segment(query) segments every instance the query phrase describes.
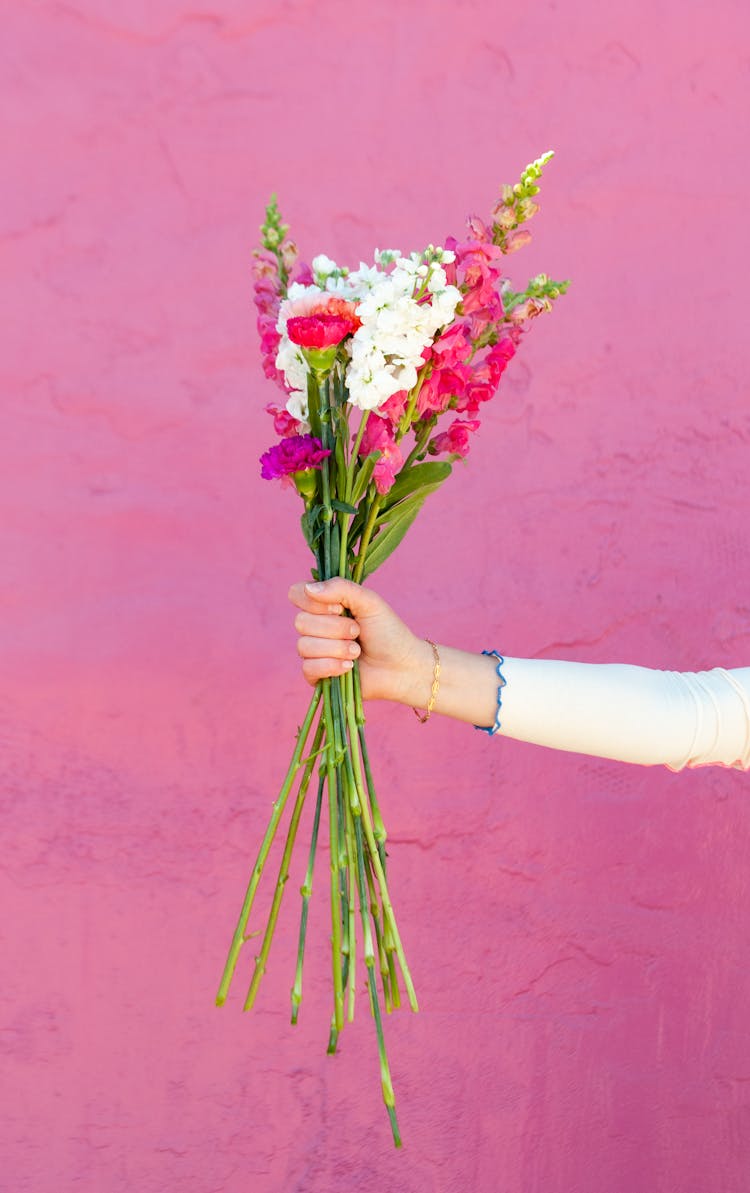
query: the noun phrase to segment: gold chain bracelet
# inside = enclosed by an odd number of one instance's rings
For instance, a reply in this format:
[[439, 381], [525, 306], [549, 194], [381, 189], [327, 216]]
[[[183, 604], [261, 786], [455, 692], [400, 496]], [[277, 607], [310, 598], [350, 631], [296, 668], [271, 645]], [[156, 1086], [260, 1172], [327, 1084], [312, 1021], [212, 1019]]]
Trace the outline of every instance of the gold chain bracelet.
[[434, 663], [434, 667], [431, 691], [424, 715], [415, 708], [413, 710], [419, 721], [423, 724], [428, 720], [434, 708], [439, 688], [439, 682], [441, 666], [438, 648], [435, 642], [428, 638], [426, 640], [432, 648]]

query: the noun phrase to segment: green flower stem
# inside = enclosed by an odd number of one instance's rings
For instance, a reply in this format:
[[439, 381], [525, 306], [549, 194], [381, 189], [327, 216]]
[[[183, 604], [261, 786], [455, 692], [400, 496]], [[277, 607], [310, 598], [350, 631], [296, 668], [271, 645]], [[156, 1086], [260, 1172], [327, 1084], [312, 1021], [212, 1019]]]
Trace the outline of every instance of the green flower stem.
[[354, 817], [354, 830], [356, 850], [356, 869], [360, 914], [362, 922], [364, 946], [364, 958], [366, 966], [374, 971], [375, 955], [369, 913], [369, 902], [365, 875], [364, 850], [362, 833], [361, 818]]
[[[359, 449], [370, 412], [364, 411], [355, 438], [350, 459], [348, 463], [344, 487], [344, 499], [346, 503], [350, 504], [354, 485]], [[339, 515], [340, 535], [340, 548], [338, 566], [338, 576], [347, 577], [350, 571], [348, 564], [348, 536], [354, 515], [343, 513]], [[342, 423], [346, 438], [348, 438], [348, 421], [342, 418]]]
[[325, 785], [325, 772], [320, 770], [307, 870], [301, 891], [302, 903], [297, 963], [294, 983], [291, 994], [292, 1010], [291, 1022], [296, 1025], [302, 997], [302, 978], [309, 905], [312, 889], [314, 865], [322, 806], [322, 798]]
[[372, 1013], [375, 1020], [383, 1097], [390, 1119], [395, 1147], [401, 1147], [401, 1139], [395, 1112], [395, 1101], [385, 1045], [382, 1021], [377, 993], [374, 952], [367, 904], [367, 900], [362, 831], [362, 820], [359, 816], [355, 821], [355, 835], [357, 850], [357, 874], [361, 914], [365, 947], [365, 962], [368, 974], [367, 983]]
[[[347, 988], [347, 1021], [352, 1022], [354, 1018], [356, 981], [356, 912], [354, 883], [350, 887], [351, 895], [349, 903], [349, 913], [347, 926], [349, 941], [349, 964]], [[356, 852], [354, 822], [349, 800], [345, 799], [345, 806], [347, 855], [350, 880], [356, 874]]]
[[326, 766], [329, 806], [329, 841], [330, 847], [332, 948], [334, 1003], [333, 1019], [337, 1031], [343, 1030], [343, 998], [342, 973], [340, 960], [342, 948], [341, 921], [341, 905], [338, 858], [338, 818], [337, 785], [335, 750], [335, 733], [331, 703], [330, 678], [322, 679], [324, 706], [324, 716], [326, 728]]
[[365, 719], [361, 689], [361, 683], [358, 664], [354, 666], [349, 678], [353, 688], [353, 700], [360, 747], [364, 769], [367, 790], [373, 817], [373, 829], [384, 874], [386, 871], [386, 846], [387, 835], [377, 799], [366, 742], [365, 729]]
[[398, 981], [395, 957], [395, 946], [390, 923], [384, 924], [384, 942], [391, 985], [394, 1009], [400, 1007], [400, 993]]
[[415, 461], [425, 449], [437, 419], [430, 419], [420, 431], [417, 436], [415, 445], [402, 466], [401, 472], [405, 472]]
[[347, 986], [351, 969], [357, 946], [352, 940], [352, 908], [354, 904], [355, 891], [348, 847], [346, 811], [348, 802], [347, 787], [347, 747], [343, 717], [341, 711], [340, 681], [334, 679], [331, 684], [331, 701], [336, 764], [338, 835], [338, 870], [341, 907], [341, 928], [342, 936], [341, 949], [342, 987]]
[[348, 405], [342, 405], [340, 401], [338, 371], [336, 370], [326, 384], [330, 417], [332, 441], [329, 445], [333, 453], [328, 463], [335, 463], [335, 485], [332, 481], [332, 491], [337, 498], [343, 499], [347, 489], [349, 470], [348, 449], [349, 451]]
[[367, 982], [371, 1008], [376, 1027], [383, 1097], [391, 1124], [394, 1145], [399, 1149], [402, 1145], [395, 1108], [395, 1101], [388, 1062], [374, 972], [374, 964], [369, 969]]
[[381, 894], [384, 928], [388, 930], [389, 924], [393, 937], [393, 945], [403, 976], [410, 1004], [413, 1011], [418, 1011], [418, 1005], [411, 977], [404, 953], [386, 881], [374, 836], [367, 801], [361, 804], [362, 811], [361, 820], [374, 871]]
[[[383, 906], [383, 921], [387, 942], [389, 930], [392, 937], [392, 944], [402, 970], [412, 1009], [416, 1011], [418, 1007], [415, 993], [400, 938], [387, 886], [385, 874], [374, 833], [368, 802], [362, 787], [362, 763], [359, 751], [359, 738], [354, 709], [354, 701], [351, 699], [345, 702], [348, 720], [349, 740], [355, 777], [355, 789], [350, 793], [357, 796], [357, 802], [352, 804], [352, 811], [357, 820], [361, 820], [373, 867], [380, 889]], [[356, 776], [360, 776], [357, 784]]]
[[400, 441], [410, 428], [412, 423], [418, 399], [422, 386], [432, 370], [432, 365], [428, 362], [422, 370], [418, 380], [409, 398], [409, 400], [396, 432], [395, 436], [396, 444]]
[[300, 819], [315, 761], [319, 754], [324, 728], [322, 718], [318, 723], [311, 753], [306, 762], [292, 814], [283, 851], [273, 898], [259, 955], [256, 959], [255, 967], [243, 1010], [250, 1010], [254, 1003], [260, 983], [265, 972], [282, 898], [289, 875], [289, 867]]
[[311, 433], [317, 438], [321, 438], [320, 399], [318, 381], [316, 376], [311, 370], [307, 376], [308, 420], [311, 429]]
[[346, 694], [342, 679], [333, 682], [332, 697], [337, 738], [338, 756], [341, 760], [339, 773], [343, 798], [339, 806], [340, 826], [344, 829], [346, 854], [340, 861], [340, 872], [347, 882], [348, 898], [346, 908], [342, 908], [342, 927], [345, 943], [344, 948], [347, 964], [343, 981], [347, 985], [348, 1019], [353, 1019], [354, 1006], [356, 947], [356, 926], [355, 903], [356, 877], [356, 858], [352, 836], [353, 828], [350, 822], [352, 805], [356, 800], [356, 783], [346, 729], [345, 700]]
[[[321, 471], [324, 531], [323, 536], [323, 557], [322, 561], [323, 569], [322, 579], [329, 579], [333, 576], [331, 553], [331, 536], [333, 517], [330, 489], [330, 473], [329, 456], [321, 461]], [[318, 389], [320, 408], [321, 441], [324, 449], [332, 450], [330, 416], [329, 393], [328, 379]]]
[[357, 560], [352, 577], [355, 582], [360, 583], [366, 560], [366, 556], [376, 521], [382, 502], [382, 496], [378, 495], [373, 500], [370, 506], [368, 517], [362, 536], [357, 556]]
[[332, 1055], [336, 1053], [339, 1033], [335, 1023], [335, 1017], [332, 1017], [327, 1048], [327, 1054]]
[[344, 677], [347, 698], [344, 703], [348, 731], [351, 760], [350, 764], [354, 781], [354, 785], [351, 794], [353, 801], [352, 810], [355, 815], [359, 815], [361, 806], [366, 800], [365, 788], [362, 779], [362, 761], [359, 748], [359, 736], [354, 704], [352, 676], [351, 672]]
[[352, 515], [342, 514], [340, 528], [340, 548], [338, 568], [338, 576], [346, 577], [348, 572], [347, 561], [348, 538], [349, 528], [351, 523]]
[[354, 484], [356, 467], [359, 451], [370, 413], [369, 411], [363, 411], [352, 449], [347, 478], [347, 485], [345, 497], [346, 502], [350, 502]]
[[[350, 893], [350, 881], [346, 836], [346, 796], [344, 791], [343, 772], [341, 765], [337, 763], [336, 778], [336, 790], [338, 825], [338, 873], [341, 914], [341, 931], [342, 935], [341, 958], [342, 988], [346, 987], [349, 973], [349, 922], [351, 899], [354, 893]], [[336, 757], [340, 756], [339, 750]]]
[[247, 923], [263, 869], [290, 791], [297, 773], [303, 764], [302, 756], [321, 698], [320, 685], [317, 685], [302, 725], [298, 731], [296, 744], [288, 771], [278, 797], [273, 806], [272, 815], [255, 862], [235, 932], [231, 944], [216, 999], [216, 1005], [224, 1005], [241, 947], [246, 937]]
[[379, 965], [386, 1009], [389, 1013], [393, 1008], [393, 1003], [390, 985], [390, 973], [387, 954], [385, 949], [383, 932], [381, 928], [381, 918], [376, 889], [368, 856], [366, 853], [364, 859], [369, 898], [369, 907], [375, 933]]

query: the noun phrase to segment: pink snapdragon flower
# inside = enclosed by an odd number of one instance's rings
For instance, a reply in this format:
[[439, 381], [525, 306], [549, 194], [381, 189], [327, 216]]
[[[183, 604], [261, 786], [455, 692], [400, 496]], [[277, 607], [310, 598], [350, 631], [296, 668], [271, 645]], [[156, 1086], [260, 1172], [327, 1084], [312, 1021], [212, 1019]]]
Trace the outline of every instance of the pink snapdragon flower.
[[480, 420], [454, 420], [446, 431], [436, 436], [429, 445], [430, 454], [437, 454], [445, 452], [464, 458], [468, 452], [470, 444], [470, 434], [476, 432], [480, 425]]
[[272, 415], [276, 433], [284, 438], [288, 438], [296, 435], [300, 433], [301, 422], [297, 419], [287, 410], [274, 403], [266, 404], [265, 411]]
[[423, 354], [432, 364], [431, 372], [422, 385], [417, 401], [417, 412], [420, 417], [445, 411], [454, 399], [463, 394], [472, 376], [472, 369], [465, 363], [472, 354], [472, 346], [465, 324], [453, 323]]
[[522, 303], [513, 308], [509, 316], [512, 323], [518, 325], [526, 321], [534, 318], [544, 312], [552, 309], [552, 303], [550, 299], [546, 297], [529, 297]]
[[519, 250], [532, 241], [532, 235], [530, 231], [525, 229], [517, 229], [506, 238], [504, 251], [506, 255]]
[[260, 457], [262, 479], [280, 479], [286, 481], [295, 474], [319, 469], [323, 460], [331, 454], [329, 450], [323, 449], [321, 441], [311, 435], [298, 435], [280, 440]]
[[[488, 239], [473, 239], [460, 243], [453, 237], [447, 237], [446, 247], [455, 253], [456, 283], [462, 291], [461, 307], [465, 315], [470, 315], [472, 336], [476, 337], [490, 324], [499, 321], [503, 315], [503, 307], [500, 293], [501, 277], [499, 261], [502, 257], [502, 250]], [[475, 216], [470, 223], [470, 230], [479, 232], [483, 237], [487, 235], [486, 227]]]
[[467, 366], [459, 364], [453, 368], [435, 368], [424, 382], [417, 399], [417, 412], [420, 417], [441, 413], [464, 394], [472, 375], [471, 369]]
[[290, 284], [294, 283], [305, 286], [310, 286], [314, 285], [314, 276], [310, 265], [302, 261], [297, 261], [296, 265], [290, 270], [289, 279]]
[[467, 219], [466, 224], [471, 240], [486, 243], [491, 243], [492, 239], [491, 231], [483, 220], [474, 215], [470, 215]]
[[260, 337], [262, 364], [265, 375], [286, 390], [284, 377], [276, 368], [275, 363], [280, 337], [276, 327], [281, 300], [281, 284], [276, 257], [271, 254], [259, 250], [255, 252], [251, 269], [254, 281], [254, 301], [258, 311], [257, 328]]
[[365, 456], [375, 451], [380, 451], [381, 455], [374, 468], [373, 477], [377, 491], [381, 496], [390, 490], [403, 463], [403, 457], [395, 438], [395, 431], [390, 421], [371, 414], [366, 425], [359, 451], [360, 456]]
[[465, 326], [460, 323], [454, 323], [447, 328], [426, 352], [430, 354], [428, 359], [432, 359], [433, 365], [442, 368], [454, 368], [466, 361], [472, 354], [472, 345]]
[[400, 390], [393, 394], [384, 402], [378, 407], [378, 415], [388, 419], [394, 429], [398, 426], [405, 412], [408, 396], [407, 390]]
[[514, 339], [507, 335], [489, 350], [482, 361], [473, 368], [471, 380], [455, 404], [455, 409], [460, 413], [476, 414], [481, 404], [491, 399], [496, 392], [503, 372], [514, 355], [516, 350]]

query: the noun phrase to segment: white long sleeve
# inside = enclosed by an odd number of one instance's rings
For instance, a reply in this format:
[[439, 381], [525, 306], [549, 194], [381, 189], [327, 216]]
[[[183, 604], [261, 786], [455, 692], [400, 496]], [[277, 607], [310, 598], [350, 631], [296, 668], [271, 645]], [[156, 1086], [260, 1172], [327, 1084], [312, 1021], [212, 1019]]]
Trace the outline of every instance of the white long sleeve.
[[623, 664], [589, 664], [552, 660], [533, 660], [506, 658], [502, 670], [507, 685], [502, 690], [501, 734], [553, 748], [646, 765], [663, 764], [676, 771], [688, 767], [714, 765], [750, 769], [750, 667], [728, 671], [720, 669], [695, 673], [660, 671]]

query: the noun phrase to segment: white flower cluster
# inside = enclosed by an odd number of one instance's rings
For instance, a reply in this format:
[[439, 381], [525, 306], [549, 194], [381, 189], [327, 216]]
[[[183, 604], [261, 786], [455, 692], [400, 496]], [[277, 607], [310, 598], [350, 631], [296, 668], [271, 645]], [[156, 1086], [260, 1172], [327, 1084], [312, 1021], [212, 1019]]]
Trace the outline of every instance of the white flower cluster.
[[[376, 251], [374, 266], [361, 265], [358, 270], [349, 272], [321, 254], [312, 261], [312, 268], [317, 286], [291, 285], [286, 297], [291, 301], [329, 292], [356, 303], [361, 325], [347, 343], [350, 360], [345, 377], [350, 403], [363, 410], [377, 409], [395, 392], [412, 389], [423, 361], [422, 352], [452, 320], [461, 297], [459, 289], [448, 284], [443, 266], [454, 261], [454, 255], [447, 250], [431, 246], [424, 252], [402, 257], [397, 250]], [[283, 372], [290, 391], [287, 408], [293, 416], [303, 421], [307, 418], [307, 365], [300, 349], [285, 335], [288, 312], [283, 302], [277, 326], [281, 339], [275, 366]]]
[[[357, 312], [361, 325], [350, 340], [349, 349], [351, 358], [346, 373], [346, 383], [350, 402], [362, 410], [378, 409], [391, 395], [402, 390], [410, 391], [417, 382], [417, 373], [424, 363], [422, 353], [444, 327], [452, 322], [461, 295], [459, 289], [448, 285], [441, 261], [452, 261], [452, 254], [432, 249], [425, 254], [413, 254], [408, 258], [396, 257], [391, 273], [380, 272], [380, 278], [358, 305]], [[384, 257], [393, 258], [391, 252], [375, 256], [382, 261]]]

